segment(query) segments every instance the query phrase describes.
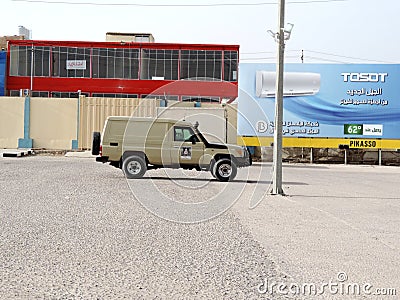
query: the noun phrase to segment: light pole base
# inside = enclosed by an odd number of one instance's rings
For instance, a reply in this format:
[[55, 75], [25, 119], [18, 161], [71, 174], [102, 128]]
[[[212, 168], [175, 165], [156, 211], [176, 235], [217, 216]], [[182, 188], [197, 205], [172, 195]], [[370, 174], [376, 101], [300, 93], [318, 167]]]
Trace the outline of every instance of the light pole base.
[[278, 188], [272, 187], [269, 192], [270, 195], [279, 195], [286, 196], [286, 195], [283, 190], [282, 188]]

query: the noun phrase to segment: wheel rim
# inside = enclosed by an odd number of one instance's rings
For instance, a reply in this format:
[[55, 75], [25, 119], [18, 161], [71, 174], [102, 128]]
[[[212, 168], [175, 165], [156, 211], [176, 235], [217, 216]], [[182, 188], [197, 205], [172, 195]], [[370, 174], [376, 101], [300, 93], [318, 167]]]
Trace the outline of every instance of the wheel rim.
[[139, 174], [141, 170], [141, 166], [139, 162], [135, 161], [130, 161], [132, 162], [129, 162], [127, 166], [127, 170], [130, 174], [135, 175]]
[[225, 164], [221, 164], [218, 169], [218, 172], [220, 176], [224, 177], [228, 177], [230, 176], [232, 172], [232, 168], [230, 164], [226, 163]]

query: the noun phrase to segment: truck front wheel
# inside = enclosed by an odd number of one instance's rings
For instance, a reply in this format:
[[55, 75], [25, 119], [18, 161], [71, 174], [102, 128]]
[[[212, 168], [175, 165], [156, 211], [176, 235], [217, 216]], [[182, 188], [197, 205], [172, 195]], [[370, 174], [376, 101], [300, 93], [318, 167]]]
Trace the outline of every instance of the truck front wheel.
[[143, 177], [143, 176], [147, 170], [147, 165], [145, 161], [142, 157], [134, 155], [128, 157], [124, 160], [122, 165], [122, 169], [126, 177], [126, 178], [131, 179], [139, 178]]
[[211, 171], [213, 176], [217, 178], [220, 181], [231, 181], [236, 177], [237, 173], [237, 168], [236, 166], [230, 159], [226, 158], [222, 158], [215, 163]]

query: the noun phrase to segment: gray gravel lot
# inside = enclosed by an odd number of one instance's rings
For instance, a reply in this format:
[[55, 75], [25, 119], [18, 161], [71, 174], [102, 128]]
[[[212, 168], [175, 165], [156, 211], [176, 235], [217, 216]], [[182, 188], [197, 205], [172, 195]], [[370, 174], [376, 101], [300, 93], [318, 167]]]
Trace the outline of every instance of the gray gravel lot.
[[[284, 284], [299, 283], [314, 283], [320, 285], [331, 281], [338, 284], [338, 274], [346, 274], [343, 284], [345, 288], [352, 284], [362, 287], [366, 284], [372, 285], [370, 289], [357, 295], [325, 292], [317, 299], [400, 299], [400, 168], [356, 165], [285, 165], [283, 169], [283, 189], [289, 196], [266, 196], [255, 209], [249, 209], [248, 197], [245, 193], [235, 205], [234, 210], [239, 213], [242, 224], [248, 228], [283, 272], [289, 275]], [[392, 296], [394, 288], [396, 294]]]
[[[267, 295], [260, 295], [256, 287], [266, 277], [280, 282], [286, 278], [264, 247], [254, 238], [247, 225], [243, 226], [236, 210], [229, 210], [221, 216], [208, 221], [195, 224], [183, 224], [164, 220], [147, 211], [134, 197], [129, 186], [119, 170], [109, 166], [96, 163], [91, 159], [38, 156], [19, 158], [0, 158], [0, 299], [259, 299], [268, 299]], [[178, 200], [187, 201], [195, 195], [192, 190], [191, 195], [168, 188], [168, 181], [161, 178], [156, 184]], [[141, 187], [141, 193], [152, 195], [155, 180], [142, 179], [133, 183]], [[199, 197], [204, 197], [205, 191], [217, 191], [222, 185], [217, 182], [212, 182]], [[154, 176], [163, 177], [162, 171], [152, 171]], [[272, 299], [291, 298], [275, 295]], [[208, 182], [204, 178], [198, 182]]]

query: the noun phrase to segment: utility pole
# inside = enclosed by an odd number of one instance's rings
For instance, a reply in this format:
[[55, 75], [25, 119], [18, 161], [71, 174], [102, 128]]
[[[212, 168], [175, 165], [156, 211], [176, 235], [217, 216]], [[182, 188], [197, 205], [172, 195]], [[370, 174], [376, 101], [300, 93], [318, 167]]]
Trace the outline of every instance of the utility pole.
[[284, 195], [282, 184], [282, 135], [283, 125], [282, 127], [283, 119], [283, 89], [284, 59], [285, 37], [285, 28], [284, 30], [285, 22], [284, 18], [285, 8], [285, 0], [279, 0], [279, 15], [277, 39], [278, 39], [278, 51], [276, 85], [275, 114], [275, 122], [274, 120], [275, 127], [273, 149], [273, 180], [271, 194], [276, 195]]

